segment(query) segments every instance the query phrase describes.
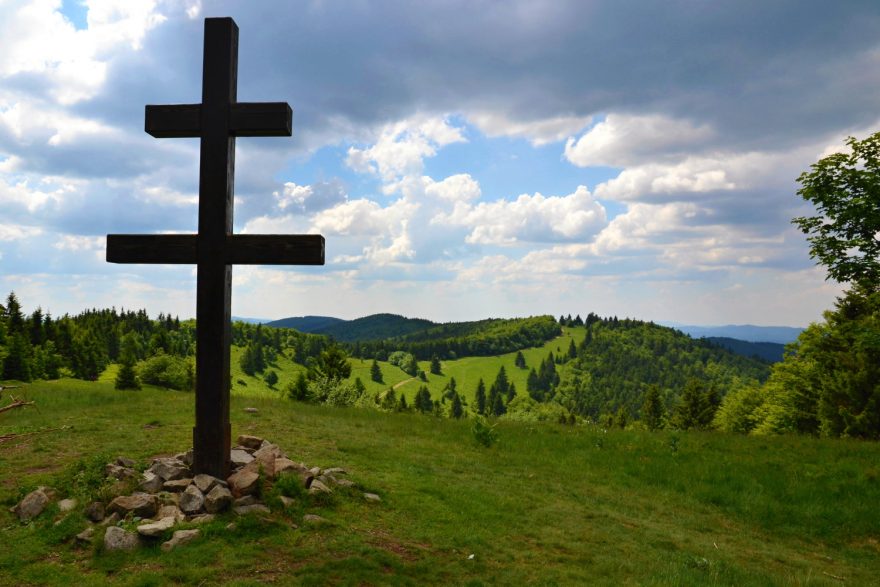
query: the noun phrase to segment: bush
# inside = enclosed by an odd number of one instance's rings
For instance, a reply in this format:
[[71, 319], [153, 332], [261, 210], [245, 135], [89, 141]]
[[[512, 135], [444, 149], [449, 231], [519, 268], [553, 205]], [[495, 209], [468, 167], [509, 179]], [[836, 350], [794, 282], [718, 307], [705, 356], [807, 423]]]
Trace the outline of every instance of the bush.
[[485, 418], [479, 416], [474, 419], [474, 424], [472, 428], [472, 433], [476, 442], [488, 448], [498, 441], [498, 432], [495, 430], [496, 424], [489, 425]]
[[142, 362], [137, 370], [142, 382], [166, 388], [185, 391], [193, 390], [195, 381], [193, 364], [191, 360], [164, 354], [159, 354]]

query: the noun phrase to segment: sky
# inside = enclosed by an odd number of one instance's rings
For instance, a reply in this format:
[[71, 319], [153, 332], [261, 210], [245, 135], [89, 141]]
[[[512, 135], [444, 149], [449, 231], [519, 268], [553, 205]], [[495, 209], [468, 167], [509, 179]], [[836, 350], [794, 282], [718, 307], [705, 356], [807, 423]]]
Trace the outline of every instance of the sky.
[[750, 0], [721, 1], [477, 0], [384, 1], [0, 0], [0, 294], [15, 290], [27, 312], [39, 306], [54, 315], [110, 306], [190, 317], [195, 315], [195, 270], [193, 266], [107, 264], [105, 258], [107, 233], [191, 233], [197, 231], [198, 139], [154, 139], [144, 132], [144, 104], [197, 103], [200, 99], [204, 17], [232, 16], [239, 26], [239, 101], [287, 101], [293, 107], [293, 136], [236, 140], [235, 233], [323, 234], [327, 242], [323, 267], [233, 267], [233, 315], [271, 319], [312, 314], [351, 318], [382, 312], [446, 321], [544, 314], [596, 314], [692, 324], [804, 325], [819, 320], [843, 289], [809, 258], [808, 244], [790, 220], [813, 211], [797, 194], [797, 177], [818, 159], [843, 148], [846, 136], [865, 137], [880, 129], [880, 5], [876, 1]]

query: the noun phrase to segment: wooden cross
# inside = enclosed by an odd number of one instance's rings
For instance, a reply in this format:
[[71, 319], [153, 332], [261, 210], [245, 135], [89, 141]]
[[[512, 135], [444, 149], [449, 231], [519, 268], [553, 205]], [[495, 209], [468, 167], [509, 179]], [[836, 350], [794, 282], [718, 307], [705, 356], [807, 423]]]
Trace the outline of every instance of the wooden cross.
[[107, 235], [107, 261], [115, 263], [197, 264], [196, 422], [193, 434], [194, 473], [206, 473], [225, 480], [229, 471], [231, 429], [229, 414], [231, 321], [231, 264], [275, 264], [324, 265], [324, 237], [319, 235], [232, 235], [235, 136], [290, 136], [292, 132], [292, 110], [286, 102], [266, 103], [238, 103], [237, 98], [238, 27], [231, 18], [206, 18], [205, 22], [202, 103], [164, 106], [146, 105], [145, 131], [154, 137], [200, 137], [200, 167], [198, 235]]

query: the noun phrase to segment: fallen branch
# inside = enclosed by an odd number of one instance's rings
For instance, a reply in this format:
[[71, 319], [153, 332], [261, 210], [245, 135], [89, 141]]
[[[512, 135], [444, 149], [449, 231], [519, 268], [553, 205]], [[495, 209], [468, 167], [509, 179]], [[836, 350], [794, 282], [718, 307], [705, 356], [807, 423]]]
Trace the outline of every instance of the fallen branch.
[[30, 405], [34, 405], [34, 401], [25, 401], [16, 399], [14, 396], [10, 396], [13, 401], [11, 404], [1, 407], [0, 408], [0, 413], [11, 410], [17, 408]]
[[34, 431], [22, 433], [12, 433], [0, 435], [0, 444], [7, 441], [12, 440], [23, 437], [31, 436], [43, 433], [49, 432], [70, 429], [69, 425], [56, 428], [52, 428]]
[[823, 574], [827, 576], [837, 580], [842, 581], [842, 582], [846, 580], [844, 577], [837, 576], [827, 572], [823, 572]]

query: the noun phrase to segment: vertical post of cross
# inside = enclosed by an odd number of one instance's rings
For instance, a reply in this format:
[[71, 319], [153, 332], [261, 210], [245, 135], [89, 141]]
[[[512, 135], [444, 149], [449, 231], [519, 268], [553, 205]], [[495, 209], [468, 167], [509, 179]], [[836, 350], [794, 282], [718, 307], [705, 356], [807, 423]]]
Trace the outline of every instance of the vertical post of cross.
[[238, 27], [232, 19], [205, 19], [201, 119], [197, 280], [196, 405], [196, 419], [193, 437], [194, 455], [193, 469], [224, 479], [229, 469], [231, 434], [229, 417], [231, 318], [231, 268], [223, 254], [227, 236], [232, 234], [233, 220], [235, 136], [229, 130], [230, 107], [237, 99]]

